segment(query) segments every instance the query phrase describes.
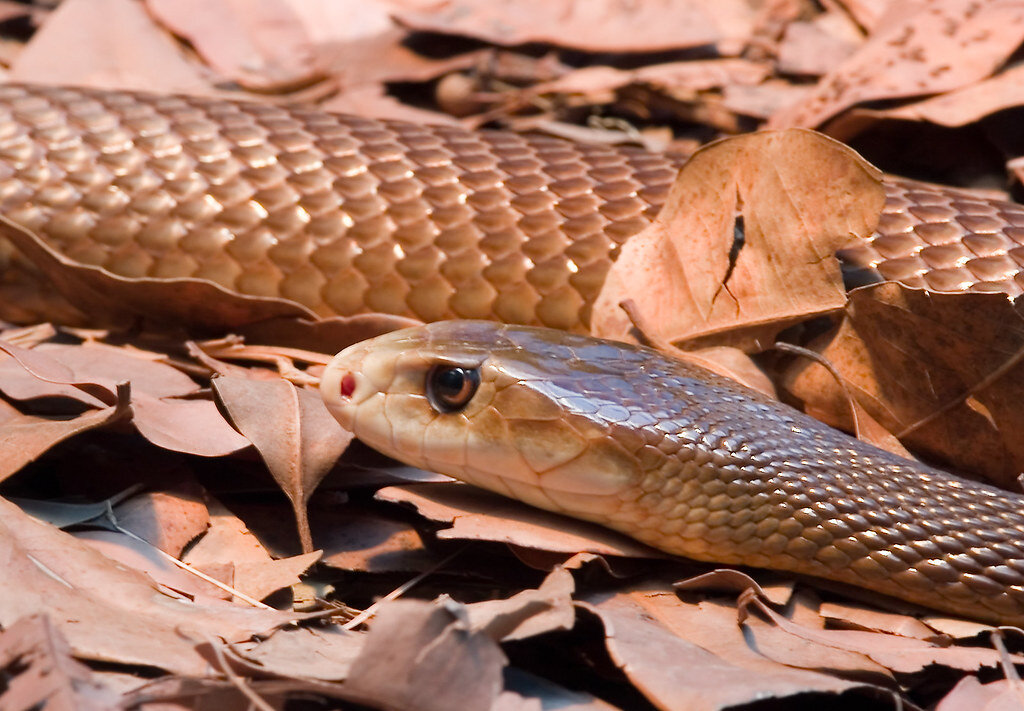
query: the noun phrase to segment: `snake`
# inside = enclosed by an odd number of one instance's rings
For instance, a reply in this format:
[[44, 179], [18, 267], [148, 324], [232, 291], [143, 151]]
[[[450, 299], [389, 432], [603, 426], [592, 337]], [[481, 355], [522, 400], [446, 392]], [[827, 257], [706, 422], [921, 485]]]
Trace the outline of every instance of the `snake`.
[[896, 456], [844, 434], [795, 409], [708, 370], [648, 348], [544, 328], [479, 321], [443, 321], [390, 333], [349, 346], [333, 358], [320, 380], [324, 403], [342, 426], [375, 449], [414, 466], [438, 472], [549, 511], [602, 524], [670, 554], [701, 561], [776, 569], [850, 584], [936, 609], [996, 624], [1024, 624], [1024, 497]]
[[[58, 86], [0, 84], [0, 214], [68, 259], [126, 279], [203, 280], [240, 294], [289, 300], [324, 318], [382, 312], [432, 323], [366, 342], [338, 355], [323, 375], [324, 401], [341, 422], [387, 454], [508, 493], [531, 504], [603, 523], [669, 552], [701, 559], [779, 569], [839, 580], [940, 609], [992, 622], [1024, 623], [1021, 498], [874, 449], [789, 408], [698, 368], [642, 348], [592, 339], [587, 335], [594, 301], [622, 245], [655, 219], [685, 158], [622, 145], [588, 145], [550, 136], [360, 117], [257, 101]], [[885, 176], [885, 205], [875, 233], [839, 253], [851, 279], [884, 279], [938, 291], [1000, 292], [1015, 298], [1024, 290], [1024, 206], [988, 194]], [[88, 319], [70, 295], [45, 282], [28, 262], [5, 246], [0, 251], [0, 317], [17, 321]]]

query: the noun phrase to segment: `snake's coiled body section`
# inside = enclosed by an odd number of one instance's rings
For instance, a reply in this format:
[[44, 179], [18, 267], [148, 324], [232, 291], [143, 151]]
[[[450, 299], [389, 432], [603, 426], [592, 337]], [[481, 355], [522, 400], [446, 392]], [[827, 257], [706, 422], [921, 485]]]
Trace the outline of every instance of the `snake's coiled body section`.
[[[204, 278], [241, 293], [289, 298], [325, 316], [384, 311], [431, 321], [446, 318], [481, 318], [586, 331], [591, 307], [620, 244], [645, 227], [661, 207], [682, 160], [629, 147], [584, 146], [555, 138], [377, 120], [251, 102], [22, 85], [0, 86], [0, 212], [35, 232], [68, 257], [127, 277]], [[874, 240], [846, 251], [849, 262], [913, 284], [935, 289], [1022, 292], [1024, 209], [1017, 205], [910, 181], [887, 179], [887, 205]]]
[[[767, 567], [842, 581], [957, 614], [1005, 624], [1024, 624], [1024, 497], [903, 459], [848, 436], [794, 409], [701, 368], [665, 356], [653, 350], [556, 331], [479, 322], [443, 322], [388, 334], [350, 347], [331, 361], [321, 383], [324, 400], [341, 423], [370, 445], [405, 462], [438, 471], [549, 510], [602, 523], [668, 552], [706, 561]], [[465, 408], [451, 414], [433, 410], [423, 392], [431, 371], [439, 365], [477, 369], [480, 386]]]

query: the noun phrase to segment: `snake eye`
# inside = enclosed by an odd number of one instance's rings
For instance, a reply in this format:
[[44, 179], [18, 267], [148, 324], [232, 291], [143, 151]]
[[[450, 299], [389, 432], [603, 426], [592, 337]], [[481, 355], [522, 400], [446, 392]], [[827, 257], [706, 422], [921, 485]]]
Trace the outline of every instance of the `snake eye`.
[[478, 369], [453, 366], [435, 366], [429, 371], [426, 381], [426, 393], [429, 403], [440, 413], [452, 413], [462, 410], [470, 401], [476, 392], [480, 382], [480, 375]]

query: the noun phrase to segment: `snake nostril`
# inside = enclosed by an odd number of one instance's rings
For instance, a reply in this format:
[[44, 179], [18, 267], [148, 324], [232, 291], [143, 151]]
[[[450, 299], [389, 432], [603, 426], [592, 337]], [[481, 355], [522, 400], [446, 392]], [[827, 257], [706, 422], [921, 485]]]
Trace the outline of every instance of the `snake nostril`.
[[353, 394], [356, 388], [356, 378], [350, 373], [346, 373], [342, 378], [340, 384], [340, 393], [342, 397], [347, 398]]

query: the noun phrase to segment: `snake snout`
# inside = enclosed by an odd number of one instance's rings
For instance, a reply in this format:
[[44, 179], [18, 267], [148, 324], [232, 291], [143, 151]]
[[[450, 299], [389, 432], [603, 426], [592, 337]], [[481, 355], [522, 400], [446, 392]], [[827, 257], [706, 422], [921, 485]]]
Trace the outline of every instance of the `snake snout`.
[[327, 408], [345, 429], [354, 432], [355, 418], [359, 404], [377, 390], [366, 377], [360, 373], [357, 360], [349, 351], [342, 351], [331, 360], [322, 374], [320, 388], [323, 400]]

